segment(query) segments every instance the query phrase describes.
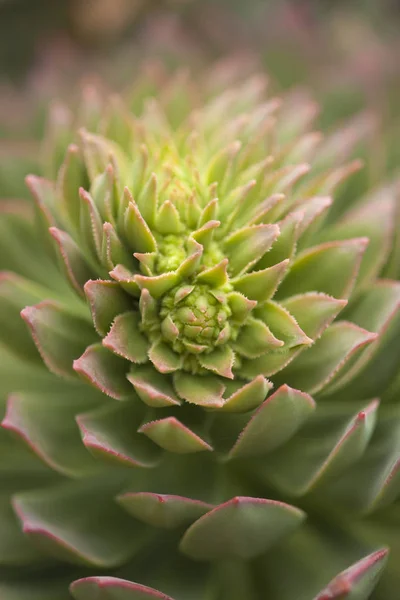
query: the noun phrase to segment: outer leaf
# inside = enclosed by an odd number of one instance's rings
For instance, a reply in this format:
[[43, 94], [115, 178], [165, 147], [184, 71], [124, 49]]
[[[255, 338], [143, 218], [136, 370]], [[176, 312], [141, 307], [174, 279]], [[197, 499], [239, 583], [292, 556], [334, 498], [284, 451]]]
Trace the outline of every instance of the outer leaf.
[[349, 568], [338, 575], [330, 582], [328, 586], [317, 595], [314, 600], [368, 600], [382, 574], [384, 568], [388, 557], [388, 550], [384, 549], [377, 551], [356, 563]]
[[309, 395], [283, 385], [260, 406], [242, 432], [230, 453], [230, 457], [234, 458], [261, 455], [271, 451], [283, 444], [301, 427], [315, 409], [315, 403]]
[[79, 188], [84, 187], [87, 183], [87, 178], [84, 165], [81, 156], [80, 149], [75, 145], [71, 144], [68, 148], [64, 162], [59, 172], [57, 184], [57, 190], [62, 204], [62, 208], [70, 223], [76, 228], [79, 226], [80, 214]]
[[352, 358], [368, 344], [376, 339], [376, 334], [371, 333], [350, 323], [344, 321], [336, 323], [326, 330], [322, 336], [313, 346], [303, 353], [290, 365], [276, 377], [277, 382], [283, 380], [294, 386], [313, 394], [323, 389], [340, 371], [345, 366], [347, 361]]
[[30, 334], [20, 316], [20, 311], [28, 305], [33, 304], [41, 300], [46, 293], [46, 290], [23, 278], [14, 273], [0, 272], [0, 339], [4, 343], [14, 352], [23, 359], [35, 362], [40, 361], [40, 357]]
[[239, 557], [243, 559], [250, 559], [262, 553], [268, 548], [301, 524], [305, 516], [301, 510], [280, 502], [255, 498], [236, 497], [212, 510], [192, 524], [182, 538], [180, 548], [184, 553], [197, 560], [213, 560], [228, 557]]
[[56, 243], [55, 247], [57, 251], [67, 277], [71, 284], [80, 295], [83, 295], [83, 289], [86, 282], [93, 277], [93, 272], [88, 265], [83, 254], [73, 239], [65, 232], [55, 227], [51, 227], [49, 230]]
[[312, 291], [322, 292], [338, 298], [345, 298], [349, 296], [353, 288], [360, 266], [362, 257], [368, 244], [368, 238], [357, 238], [351, 240], [331, 242], [305, 250], [295, 259], [289, 273], [279, 288], [278, 297], [282, 298], [292, 295]]
[[14, 498], [14, 508], [21, 522], [24, 532], [45, 553], [65, 561], [80, 564], [88, 564], [103, 568], [116, 566], [126, 561], [143, 542], [143, 530], [140, 524], [133, 522], [116, 504], [110, 494], [118, 493], [121, 483], [102, 477], [101, 480], [88, 480], [84, 482], [60, 485], [54, 488], [20, 494]]
[[329, 406], [322, 405], [298, 435], [282, 449], [266, 467], [266, 471], [269, 480], [287, 493], [295, 495], [303, 495], [322, 483], [336, 477], [360, 459], [370, 440], [375, 426], [378, 402], [374, 401], [349, 420], [348, 415], [348, 409], [340, 407], [336, 410], [331, 410]]
[[147, 439], [136, 431], [141, 422], [143, 413], [134, 401], [121, 403], [116, 406], [107, 406], [85, 414], [81, 414], [76, 418], [82, 437], [83, 443], [86, 447], [95, 457], [117, 465], [129, 467], [150, 467], [156, 464], [160, 454], [159, 449]]
[[137, 394], [145, 404], [154, 408], [180, 404], [179, 398], [177, 397], [171, 384], [166, 377], [162, 375], [151, 366], [133, 368], [127, 377], [134, 387]]
[[371, 512], [380, 508], [386, 507], [397, 499], [400, 495], [400, 420], [397, 410], [386, 410], [382, 408], [379, 420], [369, 446], [360, 461], [329, 486], [329, 492], [335, 501], [354, 510], [365, 512]]
[[381, 395], [398, 371], [399, 367], [399, 357], [396, 351], [400, 321], [399, 317], [400, 301], [400, 283], [388, 280], [379, 280], [359, 295], [346, 312], [346, 317], [356, 324], [378, 334], [377, 338], [358, 359], [349, 363], [349, 368], [344, 370], [339, 378], [334, 380], [326, 391], [330, 394], [345, 387], [345, 393], [367, 398], [373, 395]]
[[212, 447], [205, 441], [180, 421], [174, 417], [169, 417], [159, 420], [146, 423], [138, 430], [143, 433], [163, 449], [180, 454], [188, 454], [207, 450], [211, 451]]
[[95, 335], [93, 330], [86, 321], [69, 313], [55, 302], [45, 301], [37, 305], [25, 308], [20, 314], [29, 327], [34, 341], [43, 359], [50, 371], [58, 375], [69, 377], [73, 376], [73, 361], [79, 356], [86, 346], [94, 341]]
[[138, 519], [153, 526], [170, 529], [189, 524], [200, 517], [211, 509], [212, 505], [206, 503], [201, 501], [174, 495], [158, 494], [148, 492], [130, 493], [129, 492], [119, 496], [118, 501], [121, 506], [131, 514]]
[[116, 399], [131, 395], [132, 391], [126, 377], [129, 363], [121, 358], [112, 353], [100, 344], [94, 344], [87, 348], [85, 352], [72, 364], [75, 371], [95, 387], [104, 393]]
[[382, 189], [375, 193], [367, 202], [363, 202], [354, 209], [348, 212], [340, 222], [323, 232], [323, 239], [329, 241], [347, 239], [359, 236], [365, 236], [370, 240], [361, 265], [357, 283], [358, 287], [366, 285], [377, 276], [384, 265], [390, 251], [393, 237], [395, 220], [395, 200], [394, 193], [389, 190]]
[[316, 340], [331, 323], [339, 313], [347, 304], [347, 300], [334, 298], [325, 294], [309, 292], [305, 294], [293, 296], [281, 302], [282, 304], [296, 320], [301, 329], [312, 339]]
[[69, 392], [63, 395], [56, 392], [50, 396], [46, 393], [39, 396], [32, 393], [21, 393], [12, 395], [8, 401], [6, 415], [1, 425], [15, 434], [25, 443], [48, 465], [57, 472], [70, 477], [87, 476], [97, 471], [98, 467], [82, 446], [74, 418], [77, 411], [98, 404], [80, 390], [74, 390], [76, 394]]
[[77, 600], [173, 600], [172, 598], [152, 588], [124, 580], [111, 577], [88, 577], [88, 578], [77, 580], [71, 586], [70, 590], [73, 596]]
[[131, 311], [118, 315], [115, 319], [109, 332], [102, 342], [103, 346], [115, 354], [125, 359], [135, 363], [142, 363], [147, 361], [148, 343], [147, 339], [141, 332], [139, 328], [140, 317], [137, 312]]
[[94, 323], [99, 335], [104, 336], [108, 333], [110, 326], [117, 315], [125, 312], [132, 308], [132, 300], [121, 288], [119, 284], [113, 281], [90, 280], [86, 283], [84, 289], [87, 298], [89, 302]]

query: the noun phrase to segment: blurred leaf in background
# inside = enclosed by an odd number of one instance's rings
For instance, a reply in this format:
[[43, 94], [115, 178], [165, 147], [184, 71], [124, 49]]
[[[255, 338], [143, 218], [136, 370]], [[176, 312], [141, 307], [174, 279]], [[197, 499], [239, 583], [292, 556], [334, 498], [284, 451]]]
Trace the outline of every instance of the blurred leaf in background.
[[[277, 90], [295, 85], [310, 86], [324, 108], [319, 123], [324, 130], [337, 119], [344, 119], [368, 106], [381, 116], [380, 132], [372, 142], [373, 160], [369, 153], [370, 167], [367, 176], [379, 178], [384, 170], [390, 170], [399, 163], [400, 152], [397, 140], [399, 135], [400, 45], [397, 34], [400, 14], [399, 3], [392, 0], [356, 0], [351, 3], [320, 0], [108, 0], [0, 0], [0, 81], [0, 136], [4, 142], [0, 146], [0, 185], [4, 195], [18, 196], [25, 193], [22, 178], [15, 177], [13, 155], [24, 156], [27, 170], [34, 171], [38, 149], [32, 139], [42, 137], [45, 109], [50, 98], [59, 97], [73, 101], [74, 91], [92, 73], [118, 88], [131, 81], [142, 64], [158, 58], [171, 69], [183, 63], [193, 70], [228, 54], [252, 54], [258, 66], [266, 70]], [[357, 185], [367, 185], [361, 174], [351, 180]], [[9, 186], [16, 181], [22, 182], [18, 190]]]

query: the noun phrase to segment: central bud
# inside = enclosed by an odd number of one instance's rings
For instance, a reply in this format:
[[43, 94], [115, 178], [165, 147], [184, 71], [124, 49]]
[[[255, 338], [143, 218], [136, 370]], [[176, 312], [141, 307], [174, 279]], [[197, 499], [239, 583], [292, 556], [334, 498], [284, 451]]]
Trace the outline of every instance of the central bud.
[[169, 342], [175, 352], [182, 354], [188, 353], [193, 355], [212, 352], [217, 346], [225, 344], [230, 338], [231, 330], [229, 318], [232, 314], [224, 292], [219, 290], [213, 290], [207, 285], [184, 285], [173, 289], [163, 297], [160, 309], [161, 329], [164, 339]]
[[158, 242], [158, 253], [155, 267], [155, 271], [160, 274], [177, 270], [179, 266], [183, 263], [187, 256], [187, 251], [185, 245], [185, 237], [171, 234], [162, 237]]

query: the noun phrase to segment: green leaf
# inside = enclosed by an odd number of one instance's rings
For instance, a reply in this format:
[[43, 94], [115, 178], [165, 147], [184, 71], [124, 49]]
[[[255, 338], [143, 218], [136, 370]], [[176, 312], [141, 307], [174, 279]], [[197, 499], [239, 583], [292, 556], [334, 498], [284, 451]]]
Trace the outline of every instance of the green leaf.
[[66, 393], [43, 393], [39, 395], [32, 392], [13, 394], [8, 399], [6, 415], [2, 423], [2, 427], [12, 432], [52, 469], [68, 477], [83, 477], [93, 474], [98, 468], [95, 462], [85, 450], [81, 442], [75, 421], [76, 412], [98, 405], [99, 399], [95, 400], [81, 390], [72, 389]]
[[55, 186], [53, 182], [47, 179], [33, 175], [28, 175], [26, 178], [26, 184], [34, 199], [37, 206], [40, 210], [45, 223], [48, 227], [56, 224], [56, 219], [55, 214], [57, 211], [57, 200]]
[[299, 211], [294, 213], [291, 213], [283, 220], [278, 223], [280, 233], [278, 238], [270, 251], [261, 258], [257, 265], [257, 269], [263, 269], [271, 267], [278, 264], [287, 259], [292, 259], [296, 249], [296, 244], [299, 236], [300, 226], [303, 216]]
[[248, 378], [253, 378], [260, 374], [267, 376], [273, 375], [279, 372], [287, 365], [306, 347], [313, 341], [307, 337], [299, 326], [296, 321], [284, 307], [272, 301], [268, 301], [262, 306], [256, 309], [255, 314], [269, 325], [274, 335], [283, 341], [284, 345], [280, 348], [272, 349], [267, 353], [251, 360], [244, 360], [241, 367], [241, 374]]
[[135, 275], [134, 280], [141, 290], [147, 289], [153, 298], [158, 299], [171, 289], [176, 286], [179, 281], [179, 278], [176, 272], [169, 272], [156, 276], [152, 277], [148, 277], [140, 275]]
[[35, 303], [42, 299], [46, 296], [47, 291], [36, 284], [19, 276], [14, 273], [3, 272], [0, 273], [0, 339], [4, 343], [14, 352], [23, 359], [34, 362], [40, 362], [40, 357], [29, 333], [23, 321], [20, 317], [21, 310], [28, 305]]
[[136, 298], [140, 297], [140, 289], [135, 279], [135, 275], [128, 269], [123, 265], [119, 264], [109, 273], [113, 280], [118, 282], [125, 291], [132, 296]]
[[83, 296], [83, 289], [85, 284], [88, 280], [93, 278], [93, 273], [80, 249], [69, 234], [55, 227], [51, 227], [49, 230], [55, 241], [55, 247], [64, 271], [69, 281], [73, 287], [79, 294]]
[[338, 575], [330, 582], [328, 586], [317, 595], [314, 600], [368, 600], [376, 586], [381, 576], [387, 561], [388, 553], [388, 549], [383, 549], [375, 552], [364, 558], [347, 569]]
[[158, 342], [153, 343], [148, 352], [148, 357], [158, 371], [163, 374], [166, 374], [174, 372], [181, 368], [182, 362], [182, 357], [173, 351], [171, 347], [166, 343], [160, 340], [156, 341]]
[[169, 379], [162, 375], [151, 366], [133, 367], [127, 377], [134, 387], [136, 392], [143, 402], [149, 406], [156, 408], [177, 405], [181, 403], [174, 391]]
[[112, 281], [90, 280], [85, 284], [84, 288], [85, 294], [90, 306], [93, 320], [96, 330], [101, 336], [105, 336], [108, 332], [115, 318], [118, 315], [127, 311], [132, 308], [133, 303], [130, 297], [123, 291], [118, 283]]
[[236, 497], [210, 511], [191, 525], [182, 538], [180, 545], [181, 551], [194, 559], [211, 561], [227, 557], [238, 557], [248, 560], [264, 552], [300, 525], [305, 516], [302, 511], [292, 506], [277, 501], [244, 497]]
[[200, 217], [199, 216], [197, 227], [201, 227], [207, 223], [207, 222], [212, 221], [218, 220], [219, 207], [219, 203], [218, 198], [214, 198], [209, 201], [202, 211]]
[[202, 284], [207, 284], [215, 288], [223, 287], [228, 281], [227, 266], [228, 268], [228, 259], [224, 259], [216, 265], [205, 270], [199, 273], [196, 278], [197, 283]]
[[270, 249], [272, 245], [278, 237], [280, 231], [278, 226], [274, 224], [261, 224], [247, 227], [235, 232], [226, 238], [224, 242], [224, 247], [229, 259], [229, 270], [232, 276], [236, 276], [246, 272], [264, 256]]
[[129, 363], [111, 352], [100, 344], [93, 344], [87, 348], [83, 354], [73, 363], [73, 369], [93, 386], [109, 396], [116, 399], [121, 399], [132, 394], [131, 387], [125, 376], [128, 370]]
[[271, 267], [262, 270], [254, 271], [232, 280], [235, 289], [251, 300], [262, 302], [270, 299], [274, 294], [284, 276], [289, 264], [289, 260], [285, 260]]
[[103, 223], [93, 199], [89, 193], [82, 188], [80, 188], [79, 193], [81, 205], [80, 206], [80, 221], [79, 232], [80, 246], [82, 250], [86, 250], [92, 258], [95, 263], [97, 263], [102, 260], [102, 249]]
[[[61, 290], [70, 295], [70, 289], [66, 284], [64, 276], [60, 277], [59, 269], [53, 261], [53, 256], [46, 252], [45, 245], [38, 244], [38, 235], [45, 242], [48, 224], [45, 231], [37, 231], [27, 210], [27, 205], [24, 206], [22, 211], [16, 200], [8, 203], [0, 203], [0, 270], [8, 270], [42, 284], [43, 286]], [[54, 242], [50, 235], [49, 245], [54, 253]]]
[[376, 339], [376, 334], [371, 333], [351, 323], [342, 321], [333, 324], [327, 329], [316, 343], [298, 356], [285, 370], [277, 375], [276, 380], [288, 382], [292, 386], [302, 389], [313, 394], [322, 390], [336, 377], [345, 366], [347, 361], [352, 360], [369, 344]]
[[241, 433], [237, 441], [230, 452], [230, 458], [254, 456], [268, 453], [287, 442], [305, 422], [315, 409], [315, 404], [312, 398], [307, 394], [283, 385], [259, 407]]
[[198, 358], [200, 365], [222, 377], [233, 379], [234, 377], [232, 370], [235, 358], [234, 353], [230, 346], [224, 345], [206, 354], [201, 354]]
[[357, 238], [343, 241], [329, 242], [316, 246], [304, 251], [296, 257], [288, 274], [279, 288], [277, 295], [280, 298], [311, 291], [322, 292], [338, 298], [345, 298], [349, 296], [354, 286], [360, 266], [362, 258], [368, 243], [368, 238]]
[[134, 400], [116, 405], [102, 407], [88, 413], [78, 415], [77, 420], [84, 445], [96, 458], [116, 466], [149, 468], [157, 464], [160, 454], [159, 449], [147, 439], [136, 431], [143, 419], [143, 412]]
[[224, 400], [224, 404], [220, 410], [221, 412], [244, 413], [249, 411], [259, 406], [263, 401], [272, 387], [272, 383], [263, 377], [262, 376], [258, 376], [250, 382], [244, 385], [238, 380], [232, 382], [233, 390], [229, 389], [231, 387], [228, 381], [227, 388], [227, 392], [231, 394]]
[[164, 235], [174, 234], [178, 234], [184, 232], [184, 226], [180, 218], [179, 213], [176, 207], [170, 200], [166, 200], [161, 206], [158, 211], [156, 218], [156, 228], [158, 232]]
[[331, 494], [334, 501], [359, 512], [368, 513], [386, 507], [395, 501], [400, 496], [400, 417], [397, 409], [385, 409], [382, 405], [378, 422], [369, 445], [361, 459], [350, 469], [328, 487], [326, 492]]
[[157, 251], [157, 243], [148, 226], [141, 214], [128, 189], [125, 188], [125, 194], [129, 200], [129, 203], [124, 216], [124, 230], [126, 241], [133, 252], [146, 253], [151, 253]]
[[144, 434], [162, 448], [170, 452], [181, 454], [189, 454], [204, 451], [212, 451], [212, 447], [204, 440], [180, 421], [174, 417], [168, 417], [146, 423], [137, 431]]
[[244, 323], [247, 319], [252, 310], [253, 310], [258, 303], [254, 300], [250, 300], [243, 295], [242, 293], [233, 291], [228, 294], [227, 297], [230, 309], [231, 309], [234, 321], [239, 324]]
[[225, 386], [218, 377], [202, 375], [193, 375], [188, 373], [180, 372], [174, 376], [174, 386], [178, 395], [189, 403], [208, 408], [220, 408], [224, 405], [222, 396], [225, 390]]
[[105, 171], [95, 177], [92, 182], [90, 188], [90, 192], [93, 198], [93, 202], [101, 218], [101, 222], [109, 222], [115, 227], [117, 224], [117, 219], [119, 215], [119, 211], [124, 204], [125, 198], [120, 199], [120, 194], [118, 178], [116, 171], [116, 167], [112, 164], [107, 164]]
[[65, 158], [58, 175], [57, 186], [58, 201], [60, 202], [62, 208], [63, 214], [67, 216], [69, 223], [77, 230], [80, 223], [80, 207], [79, 188], [87, 186], [87, 177], [85, 167], [82, 159], [80, 150], [78, 146], [71, 144], [68, 148]]
[[203, 246], [193, 239], [189, 237], [187, 242], [187, 246], [188, 256], [179, 266], [176, 271], [177, 274], [180, 279], [189, 278], [193, 275], [198, 271], [203, 253]]
[[325, 483], [338, 476], [361, 458], [371, 438], [375, 425], [377, 414], [378, 402], [374, 401], [349, 419], [349, 408], [339, 406], [323, 404], [294, 439], [278, 452], [266, 467], [265, 471], [268, 480], [286, 493], [298, 496], [306, 494]]
[[111, 577], [102, 576], [104, 577], [90, 577], [76, 581], [71, 586], [70, 590], [75, 600], [172, 600], [174, 599], [152, 588], [128, 581]]
[[342, 240], [364, 236], [369, 239], [369, 243], [362, 261], [357, 282], [357, 287], [364, 287], [377, 276], [384, 265], [391, 249], [394, 232], [395, 218], [395, 196], [391, 196], [389, 192], [384, 189], [374, 194], [364, 202], [345, 214], [341, 221], [323, 231], [321, 236], [324, 241]]
[[99, 479], [87, 479], [83, 482], [63, 483], [55, 487], [21, 493], [14, 497], [13, 504], [25, 534], [40, 550], [54, 558], [70, 563], [96, 566], [98, 568], [115, 567], [124, 563], [141, 547], [146, 533], [141, 525], [130, 518], [117, 505], [114, 500], [114, 495], [120, 491], [121, 481], [103, 477]]
[[86, 167], [91, 181], [93, 181], [97, 176], [102, 174], [106, 169], [112, 156], [115, 161], [123, 171], [126, 171], [126, 166], [127, 159], [120, 147], [112, 141], [97, 135], [92, 134], [82, 128], [79, 132], [80, 138], [80, 143], [82, 147]]
[[356, 394], [360, 397], [370, 397], [374, 395], [381, 395], [398, 371], [399, 367], [399, 357], [396, 351], [398, 339], [400, 299], [400, 283], [388, 280], [378, 280], [366, 290], [360, 294], [354, 302], [346, 309], [345, 316], [354, 323], [377, 334], [377, 339], [372, 343], [368, 347], [357, 360], [353, 361], [329, 387], [327, 393], [344, 392], [343, 387], [346, 394]]
[[133, 255], [128, 252], [128, 251], [121, 241], [115, 229], [111, 223], [105, 222], [103, 225], [102, 258], [103, 263], [110, 271], [120, 264], [129, 269], [133, 269], [135, 265]]
[[145, 184], [141, 188], [137, 199], [137, 203], [141, 214], [148, 225], [151, 228], [155, 227], [156, 213], [158, 202], [158, 189], [157, 176], [154, 172]]
[[249, 317], [246, 322], [241, 328], [237, 339], [233, 344], [234, 349], [241, 355], [247, 358], [256, 358], [275, 348], [285, 345], [283, 341], [275, 337], [267, 325], [261, 320]]
[[129, 153], [131, 150], [135, 133], [134, 128], [134, 122], [132, 114], [128, 111], [127, 107], [121, 98], [115, 94], [109, 99], [108, 104], [102, 116], [101, 129], [102, 134], [107, 138], [112, 140], [118, 144], [125, 152]]
[[153, 526], [168, 529], [172, 529], [190, 524], [210, 510], [213, 506], [202, 501], [192, 499], [180, 496], [147, 492], [143, 492], [135, 493], [129, 492], [119, 496], [117, 499], [119, 504], [132, 515], [141, 521]]
[[213, 239], [215, 231], [220, 225], [220, 221], [209, 221], [204, 225], [200, 228], [192, 232], [191, 236], [194, 240], [200, 244], [206, 249], [210, 243]]
[[291, 315], [295, 318], [298, 324], [308, 337], [316, 340], [331, 323], [339, 313], [347, 304], [347, 300], [334, 298], [325, 294], [319, 293], [309, 292], [304, 294], [293, 296], [281, 302], [282, 306], [288, 310]]
[[278, 193], [286, 193], [288, 198], [289, 196], [288, 192], [291, 192], [295, 184], [297, 184], [299, 179], [303, 178], [310, 170], [310, 165], [306, 163], [299, 163], [301, 164], [285, 165], [279, 169], [275, 169], [267, 176], [265, 184], [267, 185], [267, 194]]
[[[29, 565], [39, 565], [46, 560], [44, 556], [37, 552], [37, 550], [25, 536], [21, 530], [20, 525], [15, 514], [12, 509], [10, 494], [2, 491], [0, 495], [0, 563], [3, 567], [15, 567], [19, 569], [23, 568]], [[2, 583], [0, 583], [0, 595], [3, 592]]]
[[255, 310], [256, 316], [262, 321], [267, 323], [272, 332], [278, 339], [282, 339], [285, 349], [311, 345], [312, 341], [304, 332], [300, 327], [294, 317], [281, 305], [273, 301], [269, 301]]
[[[324, 219], [333, 202], [332, 198], [328, 196], [316, 196], [296, 204], [296, 208], [303, 216], [299, 225], [299, 230], [300, 244], [302, 247], [312, 245], [307, 242], [312, 238], [314, 232], [322, 227]], [[348, 237], [356, 237], [354, 234]]]
[[147, 361], [148, 341], [146, 337], [142, 334], [139, 327], [140, 317], [138, 313], [130, 311], [117, 315], [108, 334], [102, 341], [103, 346], [115, 354], [135, 363], [142, 363]]
[[34, 306], [26, 307], [20, 314], [28, 326], [34, 341], [46, 365], [53, 373], [66, 377], [74, 376], [73, 361], [80, 355], [87, 345], [93, 342], [96, 336], [91, 326], [84, 320], [68, 312], [55, 302], [44, 301]]
[[208, 167], [206, 179], [209, 184], [217, 181], [222, 183], [226, 182], [227, 175], [233, 167], [233, 164], [241, 148], [241, 144], [239, 141], [235, 141], [223, 148], [212, 158]]
[[49, 232], [49, 228], [57, 224], [57, 209], [56, 211], [57, 202], [55, 186], [53, 182], [43, 178], [32, 175], [28, 175], [25, 180], [26, 184], [34, 199], [37, 209], [37, 219], [36, 226], [38, 230], [38, 234], [43, 242], [43, 246], [50, 254], [53, 259], [54, 249], [54, 245]]

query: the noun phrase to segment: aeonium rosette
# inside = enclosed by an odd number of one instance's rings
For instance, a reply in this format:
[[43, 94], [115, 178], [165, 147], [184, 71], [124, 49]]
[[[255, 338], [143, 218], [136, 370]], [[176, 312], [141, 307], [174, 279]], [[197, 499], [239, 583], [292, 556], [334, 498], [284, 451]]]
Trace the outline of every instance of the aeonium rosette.
[[[165, 590], [175, 598], [259, 599], [270, 589], [273, 600], [332, 598], [344, 579], [350, 591], [371, 590], [387, 556], [380, 539], [375, 530], [353, 527], [335, 553], [329, 523], [345, 522], [352, 509], [361, 514], [378, 506], [386, 492], [393, 447], [378, 440], [392, 439], [398, 418], [378, 410], [377, 395], [395, 396], [397, 363], [391, 350], [400, 292], [398, 283], [385, 278], [397, 270], [394, 250], [395, 199], [389, 186], [351, 204], [339, 186], [361, 165], [350, 158], [354, 149], [372, 130], [370, 115], [362, 115], [324, 139], [312, 126], [317, 107], [303, 94], [295, 93], [281, 101], [265, 98], [264, 78], [256, 77], [223, 90], [224, 78], [214, 91], [177, 79], [145, 101], [143, 111], [128, 109], [146, 94], [141, 87], [124, 103], [114, 97], [103, 102], [91, 89], [75, 121], [58, 108], [52, 115], [45, 149], [47, 177], [29, 176], [27, 182], [35, 201], [35, 219], [26, 207], [6, 212], [2, 238], [19, 242], [4, 259], [1, 293], [6, 392], [11, 390], [2, 426], [7, 452], [19, 457], [22, 440], [37, 454], [37, 463], [22, 455], [20, 471], [33, 476], [7, 482], [4, 509], [12, 514], [14, 564], [25, 565], [29, 592], [41, 598], [66, 598], [65, 578], [77, 600], [125, 594], [127, 599], [166, 597], [146, 585]], [[296, 566], [299, 548], [308, 547], [315, 560], [308, 575]], [[14, 582], [5, 582], [6, 597], [26, 598]], [[290, 566], [291, 583], [282, 584], [280, 565]], [[48, 557], [69, 565], [59, 576]], [[102, 570], [103, 575], [87, 578], [87, 565]], [[39, 569], [41, 581], [31, 579], [31, 562]], [[355, 565], [329, 584], [329, 579], [355, 561]], [[372, 487], [366, 474], [373, 463], [375, 475]]]

